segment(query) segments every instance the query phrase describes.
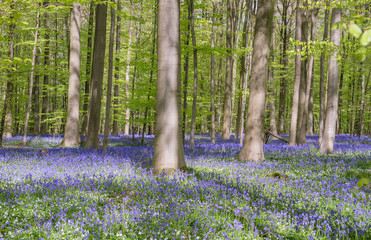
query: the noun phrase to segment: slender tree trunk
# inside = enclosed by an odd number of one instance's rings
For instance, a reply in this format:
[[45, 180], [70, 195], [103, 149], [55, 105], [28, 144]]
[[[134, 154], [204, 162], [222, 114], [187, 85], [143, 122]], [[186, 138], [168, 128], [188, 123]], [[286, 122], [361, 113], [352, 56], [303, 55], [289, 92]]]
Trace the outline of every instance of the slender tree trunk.
[[[153, 70], [155, 62], [155, 58], [156, 40], [157, 20], [157, 6], [156, 4], [155, 11], [155, 17], [153, 27], [152, 49], [151, 58], [151, 64], [150, 77], [149, 81], [150, 87], [148, 92], [147, 99], [148, 105], [150, 101], [150, 100], [153, 79]], [[141, 145], [143, 146], [144, 144], [145, 132], [147, 124], [147, 117], [149, 108], [147, 104], [145, 111], [144, 118], [143, 130], [142, 133]]]
[[[299, 91], [298, 117], [297, 120], [296, 143], [297, 144], [301, 145], [306, 143], [306, 121], [307, 117], [306, 115], [307, 111], [306, 110], [307, 84], [309, 80], [307, 77], [307, 63], [308, 61], [307, 58], [305, 60], [301, 60], [300, 84]], [[302, 30], [302, 35], [301, 42], [306, 45], [308, 44], [308, 10], [304, 9], [300, 10], [302, 16], [301, 19], [302, 19], [301, 26]], [[304, 8], [308, 7], [307, 6], [307, 2], [305, 2]], [[305, 55], [309, 54], [308, 53], [307, 47]]]
[[[291, 116], [290, 134], [289, 141], [289, 145], [293, 147], [296, 143], [297, 124], [298, 116], [299, 97], [299, 93], [301, 74], [301, 49], [300, 45], [296, 45], [295, 48], [296, 53], [295, 62], [295, 76], [294, 83], [293, 98], [293, 102]], [[297, 2], [296, 13], [296, 27], [295, 40], [300, 42], [302, 38], [302, 16], [301, 12], [302, 0], [298, 0]]]
[[256, 162], [260, 162], [264, 160], [263, 143], [265, 106], [267, 81], [267, 72], [269, 53], [269, 49], [273, 20], [274, 1], [270, 0], [261, 0], [258, 4], [258, 8], [256, 18], [255, 30], [253, 47], [252, 66], [252, 70], [250, 82], [250, 90], [246, 131], [243, 148], [238, 156], [238, 160], [247, 160]]
[[[270, 45], [270, 49], [273, 49], [270, 52], [269, 60], [270, 64], [268, 67], [268, 106], [270, 114], [269, 119], [270, 117], [270, 130], [274, 135], [278, 135], [277, 132], [276, 117], [275, 100], [274, 87], [273, 89], [274, 79], [274, 69], [273, 65], [274, 61], [274, 46], [275, 46], [274, 42], [275, 38], [274, 31], [273, 29], [272, 31], [272, 35]], [[276, 137], [272, 136], [272, 140], [276, 140]], [[274, 25], [273, 24], [273, 28], [274, 30]]]
[[187, 129], [187, 122], [188, 124], [187, 116], [186, 112], [188, 103], [187, 101], [188, 89], [188, 84], [189, 64], [189, 53], [188, 49], [190, 40], [191, 18], [192, 18], [191, 11], [191, 9], [188, 3], [188, 15], [187, 30], [186, 35], [187, 33], [186, 42], [186, 47], [185, 45], [186, 51], [185, 56], [184, 67], [184, 71], [185, 75], [183, 83], [184, 83], [183, 92], [183, 114], [182, 131], [183, 141], [185, 144], [185, 137]]
[[[338, 50], [334, 48], [332, 56], [330, 55], [328, 71], [329, 77], [328, 76], [327, 101], [325, 123], [324, 127], [323, 140], [320, 146], [320, 153], [331, 153], [333, 152], [335, 137], [336, 125], [338, 102], [338, 79], [339, 67], [337, 57]], [[335, 44], [335, 46], [340, 46], [340, 29], [339, 28], [331, 30], [331, 42]], [[338, 8], [334, 8], [332, 11], [332, 26], [337, 23], [341, 21], [341, 10]]]
[[[325, 93], [325, 64], [325, 53], [321, 51], [320, 64], [320, 91], [319, 95], [320, 99], [319, 100], [320, 104], [319, 121], [319, 139], [318, 143], [321, 144], [323, 135], [324, 128], [325, 114], [326, 109], [325, 108], [325, 97], [324, 99]], [[326, 41], [328, 37], [329, 17], [329, 12], [328, 8], [327, 8], [325, 12], [324, 26], [323, 41]], [[329, 1], [326, 2], [326, 7], [330, 7], [329, 6]]]
[[93, 42], [92, 39], [94, 23], [94, 3], [93, 0], [90, 4], [89, 16], [88, 25], [88, 30], [87, 47], [86, 68], [86, 74], [85, 72], [86, 77], [84, 95], [83, 112], [81, 132], [82, 135], [86, 135], [87, 128], [88, 122], [88, 116], [89, 96], [90, 92], [91, 74], [91, 64], [92, 46]]
[[94, 47], [93, 52], [92, 75], [92, 83], [91, 87], [90, 96], [88, 116], [88, 129], [86, 139], [86, 143], [85, 148], [88, 149], [92, 148], [99, 149], [99, 141], [100, 115], [102, 95], [102, 88], [104, 68], [105, 53], [106, 37], [106, 28], [107, 8], [107, 4], [98, 4], [96, 8], [96, 21], [95, 28]]
[[361, 71], [360, 82], [361, 87], [360, 92], [360, 104], [359, 117], [358, 115], [359, 121], [359, 132], [358, 136], [361, 137], [364, 135], [364, 118], [365, 100], [366, 93], [365, 84], [365, 75], [364, 62], [361, 62], [361, 66], [360, 73]]
[[110, 131], [110, 121], [111, 103], [112, 89], [113, 67], [113, 55], [114, 39], [115, 25], [115, 21], [116, 17], [114, 8], [112, 6], [111, 8], [111, 24], [110, 28], [109, 49], [108, 71], [107, 90], [106, 106], [105, 119], [104, 131], [103, 148], [103, 152], [106, 153], [108, 149], [108, 138]]
[[155, 141], [154, 146], [154, 152], [152, 166], [155, 170], [160, 172], [178, 169], [186, 169], [182, 137], [181, 102], [180, 48], [180, 18], [179, 20], [180, 11], [179, 0], [159, 0], [158, 9], [158, 60], [156, 106]]
[[69, 79], [68, 98], [67, 119], [65, 129], [64, 137], [61, 145], [69, 147], [79, 145], [81, 141], [80, 137], [79, 128], [79, 115], [80, 81], [80, 40], [81, 18], [81, 7], [78, 3], [73, 3], [71, 11], [70, 30], [70, 57], [69, 72], [70, 74]]
[[288, 61], [287, 50], [289, 41], [288, 40], [289, 36], [288, 35], [288, 22], [287, 13], [289, 6], [289, 2], [288, 0], [284, 0], [283, 2], [282, 0], [282, 23], [283, 25], [281, 29], [282, 46], [281, 57], [280, 62], [282, 66], [280, 80], [280, 90], [279, 101], [278, 124], [278, 133], [284, 133], [285, 114], [286, 106], [287, 84], [287, 69]]
[[[305, 111], [307, 112], [307, 119], [306, 134], [311, 135], [313, 135], [313, 93], [312, 86], [313, 88], [314, 57], [312, 53], [309, 57], [307, 73], [307, 82]], [[315, 42], [316, 25], [317, 23], [318, 8], [314, 8], [316, 9], [311, 10], [310, 20], [311, 24], [311, 33], [310, 38], [311, 42]]]
[[[130, 57], [131, 53], [132, 33], [133, 29], [132, 25], [132, 21], [130, 21], [129, 26], [129, 38], [127, 54], [127, 63], [126, 70], [125, 85], [125, 89], [126, 105], [130, 104], [129, 103], [130, 93], [129, 87], [130, 77]], [[125, 118], [124, 135], [127, 136], [129, 135], [129, 131], [130, 125], [129, 121], [130, 117], [130, 109], [127, 105], [126, 107], [125, 114]], [[131, 8], [131, 15], [134, 15], [134, 7], [133, 2], [132, 4], [130, 0]]]
[[192, 113], [191, 123], [190, 142], [190, 149], [194, 149], [195, 128], [196, 117], [197, 107], [197, 86], [198, 78], [197, 57], [197, 50], [196, 41], [194, 21], [194, 1], [190, 0], [188, 5], [191, 9], [191, 30], [192, 38], [193, 54], [194, 60], [193, 58], [194, 68], [194, 75], [193, 92]]
[[32, 57], [32, 64], [30, 76], [30, 81], [29, 92], [27, 108], [25, 123], [24, 129], [23, 146], [26, 146], [27, 142], [27, 134], [29, 118], [31, 109], [32, 97], [34, 78], [34, 68], [36, 59], [37, 49], [38, 36], [38, 32], [40, 25], [40, 14], [38, 11], [36, 19], [36, 27], [34, 45]]
[[[40, 78], [39, 71], [37, 70], [35, 70], [36, 73], [34, 79], [34, 122], [34, 135], [36, 136], [40, 135], [40, 117], [39, 113], [40, 109], [39, 104], [39, 87], [40, 89], [39, 82], [39, 76]], [[38, 66], [40, 63], [40, 57], [39, 55], [40, 53], [38, 48], [36, 48], [35, 65], [36, 66]]]
[[[42, 99], [41, 120], [41, 126], [40, 131], [41, 135], [46, 135], [47, 133], [47, 126], [48, 104], [49, 99], [48, 94], [49, 76], [48, 71], [48, 69], [45, 74], [44, 72], [43, 86]], [[45, 39], [44, 54], [44, 64], [45, 68], [48, 68], [50, 64], [49, 58], [50, 50], [50, 33], [49, 35], [50, 28], [49, 15], [46, 11], [44, 14]], [[48, 0], [44, 2], [44, 6], [45, 8], [49, 5], [49, 1]]]
[[[121, 18], [118, 13], [117, 17], [116, 32], [116, 47], [115, 52], [116, 50], [116, 56], [115, 60], [116, 64], [115, 69], [115, 74], [114, 72], [116, 82], [114, 86], [114, 100], [113, 104], [114, 108], [113, 113], [113, 120], [112, 135], [117, 136], [119, 131], [118, 130], [118, 120], [119, 110], [118, 112], [119, 105], [118, 107], [119, 101], [118, 102], [119, 92], [119, 83], [118, 85], [119, 77], [119, 66], [120, 60], [119, 56], [120, 52], [120, 45], [121, 37], [120, 39], [121, 29]], [[117, 0], [117, 10], [119, 14], [121, 11], [121, 0]]]
[[233, 38], [232, 34], [233, 28], [233, 15], [232, 11], [233, 7], [233, 0], [227, 0], [227, 21], [226, 28], [227, 26], [226, 33], [226, 46], [227, 50], [226, 65], [226, 74], [224, 102], [223, 128], [222, 135], [222, 139], [230, 139], [231, 131], [231, 117], [232, 105], [231, 107], [232, 102], [231, 98], [232, 90], [233, 66], [233, 54], [232, 56]]
[[[211, 104], [211, 109], [210, 107], [211, 113], [211, 143], [215, 145], [215, 104], [214, 81], [215, 83], [214, 78], [215, 60], [215, 56], [213, 52], [211, 54], [211, 60], [210, 79], [210, 84]], [[212, 2], [213, 6], [212, 26], [211, 45], [212, 51], [214, 50], [215, 44], [215, 16], [217, 9], [216, 4], [218, 4], [214, 1]]]

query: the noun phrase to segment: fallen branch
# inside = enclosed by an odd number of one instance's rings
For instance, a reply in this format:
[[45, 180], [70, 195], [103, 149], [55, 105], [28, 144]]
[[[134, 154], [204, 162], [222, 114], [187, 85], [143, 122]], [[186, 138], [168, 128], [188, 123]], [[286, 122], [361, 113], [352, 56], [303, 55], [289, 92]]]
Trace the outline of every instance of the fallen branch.
[[276, 138], [286, 142], [287, 143], [288, 143], [290, 142], [286, 139], [277, 135], [276, 135], [269, 131], [266, 131], [266, 134], [272, 135], [273, 137], [277, 137]]

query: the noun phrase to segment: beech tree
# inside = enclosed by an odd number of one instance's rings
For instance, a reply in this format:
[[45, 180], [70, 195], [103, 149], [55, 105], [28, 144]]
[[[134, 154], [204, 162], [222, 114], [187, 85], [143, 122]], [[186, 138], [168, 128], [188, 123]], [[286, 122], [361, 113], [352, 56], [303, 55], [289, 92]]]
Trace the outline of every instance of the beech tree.
[[71, 11], [70, 44], [70, 58], [69, 71], [70, 75], [69, 77], [68, 100], [67, 119], [65, 129], [64, 137], [61, 145], [66, 146], [72, 146], [79, 145], [81, 141], [80, 137], [79, 124], [79, 113], [80, 79], [80, 40], [81, 18], [81, 8], [80, 4], [73, 3]]
[[256, 162], [260, 162], [264, 160], [263, 143], [263, 139], [266, 95], [267, 79], [267, 71], [270, 47], [270, 40], [272, 33], [274, 2], [273, 0], [261, 0], [258, 4], [256, 19], [254, 39], [253, 47], [252, 64], [250, 84], [250, 92], [247, 116], [246, 131], [243, 147], [238, 157], [239, 160], [247, 160]]
[[99, 149], [99, 141], [100, 117], [101, 106], [102, 96], [102, 89], [104, 68], [106, 37], [106, 28], [107, 8], [107, 4], [98, 4], [96, 8], [96, 19], [93, 55], [92, 72], [92, 82], [90, 94], [90, 98], [88, 116], [88, 128], [85, 147], [87, 149], [92, 148]]
[[[337, 57], [338, 53], [338, 49], [335, 48], [329, 58], [328, 75], [327, 101], [324, 127], [323, 138], [322, 142], [321, 142], [319, 151], [322, 153], [332, 153], [334, 148], [337, 115], [338, 105], [338, 89], [339, 65]], [[337, 47], [341, 46], [340, 45], [340, 40], [341, 34], [340, 28], [336, 28], [331, 30], [330, 37], [331, 42]], [[334, 8], [332, 11], [331, 24], [333, 27], [337, 23], [341, 21], [341, 12], [340, 8]]]
[[180, 70], [180, 31], [179, 0], [159, 0], [158, 5], [158, 45], [157, 80], [156, 108], [155, 135], [154, 152], [152, 166], [156, 171], [163, 171], [167, 169], [185, 169], [186, 167], [184, 156], [183, 141], [182, 137], [181, 104], [180, 100], [181, 93]]

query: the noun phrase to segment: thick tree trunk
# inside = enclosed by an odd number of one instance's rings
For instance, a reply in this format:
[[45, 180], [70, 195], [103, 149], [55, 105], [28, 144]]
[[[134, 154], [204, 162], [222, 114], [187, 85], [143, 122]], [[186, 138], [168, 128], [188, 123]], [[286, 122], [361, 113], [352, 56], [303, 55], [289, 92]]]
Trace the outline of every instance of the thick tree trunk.
[[96, 8], [96, 19], [94, 43], [93, 55], [92, 72], [92, 77], [91, 75], [92, 82], [90, 94], [89, 108], [88, 115], [88, 129], [86, 139], [86, 143], [85, 148], [88, 149], [92, 148], [99, 149], [99, 139], [100, 119], [100, 115], [102, 95], [102, 88], [104, 68], [105, 53], [106, 37], [106, 28], [107, 8], [107, 4], [98, 4]]
[[[130, 81], [130, 61], [131, 53], [132, 33], [133, 29], [132, 25], [132, 21], [130, 21], [129, 26], [129, 34], [128, 38], [129, 38], [127, 54], [127, 63], [126, 67], [125, 84], [125, 89], [126, 105], [130, 104], [129, 103], [130, 93], [129, 85]], [[125, 119], [124, 134], [125, 136], [129, 136], [129, 131], [130, 125], [129, 121], [130, 117], [130, 109], [127, 105], [126, 107], [125, 114]], [[131, 15], [134, 15], [134, 7], [133, 2], [132, 4], [130, 0], [131, 8]]]
[[222, 135], [222, 139], [230, 139], [231, 131], [231, 121], [232, 101], [231, 97], [232, 93], [232, 89], [233, 67], [233, 57], [232, 53], [233, 41], [233, 12], [232, 14], [233, 6], [233, 0], [227, 0], [227, 11], [226, 38], [226, 46], [227, 50], [226, 63], [226, 74], [224, 102], [223, 128]]
[[[48, 95], [49, 75], [47, 70], [45, 74], [44, 72], [42, 99], [41, 120], [41, 126], [40, 131], [41, 135], [46, 135], [48, 130], [47, 127], [48, 126], [47, 121], [49, 97]], [[45, 35], [44, 58], [44, 64], [45, 68], [48, 68], [50, 64], [49, 58], [50, 50], [50, 35], [49, 33], [50, 29], [49, 14], [45, 11], [44, 18]], [[49, 5], [49, 1], [48, 0], [44, 2], [44, 6], [45, 8]]]
[[272, 0], [261, 0], [258, 4], [253, 47], [252, 66], [252, 70], [250, 82], [250, 89], [249, 102], [247, 116], [247, 122], [246, 131], [243, 148], [238, 156], [238, 160], [247, 160], [256, 162], [260, 162], [264, 160], [263, 144], [264, 126], [265, 107], [267, 78], [267, 72], [269, 53], [270, 40], [272, 31], [274, 3]]
[[80, 137], [79, 126], [79, 113], [80, 79], [80, 40], [81, 18], [81, 7], [78, 3], [73, 3], [71, 11], [70, 30], [70, 50], [69, 79], [68, 96], [67, 119], [65, 129], [64, 137], [61, 145], [69, 147], [79, 145], [81, 141]]
[[[321, 144], [323, 135], [325, 116], [325, 65], [325, 53], [321, 51], [320, 64], [320, 87], [319, 100], [320, 104], [319, 121], [319, 139], [318, 143]], [[322, 41], [326, 41], [328, 37], [329, 17], [329, 11], [327, 8], [325, 12], [324, 26], [324, 30], [323, 37]], [[325, 7], [329, 7], [329, 1], [328, 0]]]
[[[296, 53], [295, 60], [295, 74], [293, 94], [293, 102], [291, 114], [291, 121], [290, 128], [289, 145], [293, 147], [296, 143], [297, 126], [298, 116], [299, 97], [299, 93], [301, 74], [301, 49], [300, 45], [296, 45], [295, 48]], [[298, 0], [297, 2], [296, 13], [296, 27], [295, 40], [300, 42], [302, 38], [302, 13], [301, 15], [302, 0]]]
[[181, 106], [181, 100], [180, 49], [180, 8], [179, 0], [159, 0], [158, 9], [158, 60], [156, 106], [155, 141], [154, 146], [154, 152], [152, 166], [158, 172], [166, 171], [177, 169], [186, 169], [184, 154], [182, 135]]
[[191, 123], [190, 142], [190, 149], [194, 149], [195, 127], [196, 118], [197, 110], [197, 86], [198, 78], [197, 57], [197, 50], [196, 41], [194, 21], [194, 2], [195, 1], [191, 0], [188, 3], [190, 4], [187, 6], [191, 8], [191, 30], [192, 38], [193, 54], [194, 60], [193, 58], [194, 68], [194, 75], [193, 92], [192, 113]]
[[113, 67], [113, 52], [114, 42], [115, 22], [116, 16], [115, 11], [113, 7], [111, 7], [111, 24], [110, 28], [109, 49], [108, 70], [107, 90], [106, 105], [105, 120], [104, 131], [103, 148], [103, 152], [106, 153], [108, 149], [108, 138], [110, 131], [110, 125], [111, 119], [110, 115], [111, 111], [111, 105], [112, 89]]
[[94, 23], [94, 4], [92, 1], [90, 4], [88, 26], [87, 51], [86, 64], [86, 71], [85, 73], [86, 77], [84, 94], [82, 118], [82, 122], [81, 133], [82, 135], [86, 135], [87, 128], [88, 122], [88, 116], [89, 96], [90, 92], [91, 74], [91, 64], [92, 46], [93, 42], [92, 39]]
[[[329, 76], [328, 78], [327, 101], [325, 123], [324, 127], [323, 140], [320, 146], [320, 153], [332, 153], [334, 148], [335, 135], [338, 103], [338, 80], [339, 66], [337, 58], [338, 49], [334, 49], [332, 55], [330, 55], [328, 71]], [[340, 47], [340, 28], [331, 30], [331, 36], [330, 34], [331, 42], [336, 46]], [[332, 26], [337, 23], [341, 21], [341, 10], [338, 8], [334, 8], [332, 11]]]
[[[119, 110], [118, 112], [119, 104], [118, 98], [119, 96], [119, 83], [118, 85], [119, 77], [119, 64], [120, 60], [119, 56], [120, 52], [120, 45], [121, 37], [120, 39], [121, 29], [121, 18], [118, 13], [117, 17], [116, 32], [116, 46], [115, 50], [116, 54], [115, 63], [116, 61], [115, 72], [114, 74], [116, 82], [114, 86], [114, 95], [113, 108], [114, 106], [113, 114], [113, 118], [112, 135], [117, 136], [119, 131], [118, 130], [118, 120]], [[121, 0], [117, 0], [117, 10], [120, 14], [121, 10]]]

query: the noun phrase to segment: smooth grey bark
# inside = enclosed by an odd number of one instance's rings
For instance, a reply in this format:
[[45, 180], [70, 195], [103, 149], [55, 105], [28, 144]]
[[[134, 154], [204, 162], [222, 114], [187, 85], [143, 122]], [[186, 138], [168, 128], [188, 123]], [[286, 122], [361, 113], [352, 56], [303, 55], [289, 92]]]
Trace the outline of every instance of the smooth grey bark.
[[247, 160], [249, 161], [260, 162], [264, 160], [263, 144], [266, 95], [267, 81], [267, 70], [270, 47], [270, 40], [272, 31], [274, 3], [274, 0], [261, 0], [258, 4], [256, 19], [254, 39], [253, 47], [252, 64], [250, 84], [250, 90], [247, 117], [246, 131], [243, 148], [238, 156], [238, 160]]
[[232, 34], [233, 32], [233, 15], [232, 11], [233, 7], [233, 0], [227, 0], [227, 13], [226, 36], [226, 50], [227, 54], [226, 59], [226, 75], [225, 86], [224, 93], [225, 91], [224, 100], [224, 109], [223, 122], [222, 139], [230, 139], [231, 131], [231, 126], [232, 96], [232, 89], [233, 67], [233, 54], [232, 56], [233, 38]]
[[112, 89], [113, 67], [113, 52], [114, 42], [115, 26], [115, 22], [116, 16], [115, 11], [113, 7], [111, 7], [111, 24], [110, 28], [109, 49], [108, 70], [107, 91], [106, 103], [105, 122], [104, 129], [103, 148], [103, 152], [106, 153], [108, 149], [108, 137], [110, 132], [111, 112], [111, 107]]
[[81, 15], [81, 5], [73, 2], [71, 11], [70, 30], [70, 42], [69, 77], [68, 96], [67, 115], [67, 119], [65, 128], [64, 137], [61, 143], [62, 146], [67, 146], [67, 147], [79, 145], [81, 142], [79, 128], [79, 111], [80, 89], [80, 47]]
[[91, 74], [92, 49], [93, 39], [92, 39], [94, 23], [94, 4], [93, 0], [90, 4], [88, 23], [88, 31], [87, 46], [86, 67], [86, 73], [85, 71], [86, 79], [84, 89], [83, 111], [82, 112], [82, 121], [81, 134], [85, 136], [86, 134], [88, 122], [88, 116], [89, 96], [90, 92]]
[[[328, 73], [327, 101], [325, 121], [323, 136], [323, 140], [321, 143], [319, 151], [322, 153], [332, 153], [334, 148], [335, 135], [336, 127], [337, 114], [338, 102], [338, 82], [339, 68], [339, 64], [337, 59], [338, 49], [335, 48], [329, 58]], [[341, 46], [340, 45], [340, 37], [341, 31], [339, 27], [335, 29], [331, 30], [330, 39], [333, 44], [337, 47]], [[331, 25], [333, 26], [337, 23], [341, 21], [341, 11], [339, 8], [333, 8], [332, 13]]]
[[190, 25], [191, 19], [191, 10], [188, 6], [188, 16], [186, 38], [186, 44], [185, 48], [186, 50], [185, 57], [184, 66], [183, 95], [183, 109], [182, 130], [183, 142], [185, 142], [185, 137], [188, 123], [187, 116], [186, 112], [188, 104], [187, 98], [188, 94], [188, 84], [189, 64], [189, 53], [188, 49], [190, 40], [190, 33], [191, 23]]
[[190, 149], [194, 149], [195, 133], [195, 126], [197, 110], [197, 88], [198, 78], [197, 57], [197, 50], [196, 41], [194, 21], [194, 2], [195, 1], [191, 0], [186, 2], [188, 2], [188, 7], [192, 8], [191, 9], [191, 31], [192, 39], [193, 53], [194, 73], [193, 92], [192, 113], [191, 122], [190, 143]]
[[93, 55], [92, 72], [91, 78], [92, 82], [90, 94], [89, 108], [88, 115], [88, 129], [86, 139], [86, 143], [85, 148], [88, 149], [92, 148], [99, 149], [99, 139], [100, 119], [100, 115], [102, 95], [102, 88], [104, 68], [106, 37], [106, 28], [107, 8], [107, 4], [98, 4], [96, 8], [96, 19]]
[[[132, 21], [130, 21], [129, 25], [129, 29], [128, 38], [129, 38], [128, 42], [127, 57], [127, 61], [125, 79], [125, 98], [126, 105], [130, 104], [129, 103], [130, 93], [129, 85], [130, 81], [130, 61], [131, 53], [132, 33], [133, 29], [132, 25]], [[125, 117], [124, 134], [125, 136], [129, 136], [129, 131], [130, 125], [129, 121], [130, 117], [130, 108], [127, 106], [125, 112]], [[133, 17], [134, 13], [134, 6], [132, 2], [130, 0], [131, 8], [131, 14]]]
[[27, 135], [29, 119], [31, 109], [32, 97], [33, 88], [34, 82], [34, 70], [37, 52], [38, 33], [40, 25], [40, 12], [38, 11], [36, 19], [36, 30], [34, 34], [34, 45], [32, 57], [32, 63], [30, 75], [30, 79], [29, 92], [27, 108], [25, 123], [24, 129], [23, 146], [26, 146], [27, 142]]
[[[215, 86], [214, 74], [215, 70], [215, 56], [213, 52], [212, 53], [211, 54], [211, 58], [210, 79], [210, 90], [211, 104], [210, 108], [211, 114], [211, 143], [215, 145], [215, 94], [214, 90]], [[213, 51], [215, 46], [215, 16], [217, 9], [216, 2], [214, 1], [212, 2], [213, 6], [212, 26], [211, 39], [211, 46], [212, 50]]]
[[[117, 119], [119, 114], [118, 107], [119, 109], [118, 103], [119, 105], [118, 97], [119, 99], [119, 83], [118, 85], [119, 77], [119, 66], [120, 60], [119, 56], [120, 52], [120, 45], [121, 37], [120, 39], [121, 31], [121, 18], [119, 14], [117, 15], [116, 32], [116, 46], [115, 51], [116, 55], [115, 62], [116, 62], [115, 67], [115, 72], [114, 74], [116, 82], [114, 86], [114, 94], [113, 107], [114, 105], [113, 114], [112, 135], [117, 136], [119, 131], [118, 130], [118, 121]], [[121, 0], [117, 0], [117, 11], [121, 13]]]
[[181, 106], [181, 102], [180, 47], [180, 5], [179, 0], [159, 0], [158, 7], [158, 52], [156, 108], [155, 133], [154, 153], [153, 157], [152, 166], [157, 172], [160, 172], [178, 169], [186, 169], [182, 136]]
[[[325, 53], [321, 51], [320, 64], [320, 84], [319, 101], [320, 105], [319, 116], [319, 139], [318, 143], [321, 144], [323, 135], [325, 116], [325, 97], [324, 99], [325, 93], [325, 83], [324, 85], [325, 79]], [[325, 11], [324, 26], [324, 30], [323, 37], [322, 41], [326, 41], [328, 37], [329, 19], [329, 11], [328, 9], [329, 5], [329, 1], [327, 1], [326, 4], [327, 9]]]
[[[300, 85], [301, 67], [301, 46], [296, 44], [295, 49], [296, 53], [295, 60], [295, 76], [294, 81], [293, 98], [293, 102], [291, 114], [290, 132], [289, 141], [289, 146], [293, 146], [297, 143], [296, 142], [297, 122], [298, 118], [299, 92]], [[301, 12], [302, 0], [298, 0], [297, 2], [296, 13], [296, 27], [295, 40], [299, 42], [301, 41], [302, 35], [301, 27], [302, 23], [302, 16]]]
[[[49, 99], [47, 86], [49, 85], [49, 75], [47, 70], [44, 76], [43, 80], [42, 97], [41, 118], [40, 130], [40, 134], [42, 135], [46, 135], [48, 128], [47, 130], [48, 125], [46, 121], [47, 121], [48, 107]], [[49, 15], [46, 11], [44, 14], [44, 21], [45, 33], [44, 40], [45, 38], [44, 55], [44, 65], [47, 69], [48, 68], [50, 64], [50, 35], [49, 30], [50, 32], [50, 26]], [[45, 9], [49, 4], [48, 0], [43, 3]]]

